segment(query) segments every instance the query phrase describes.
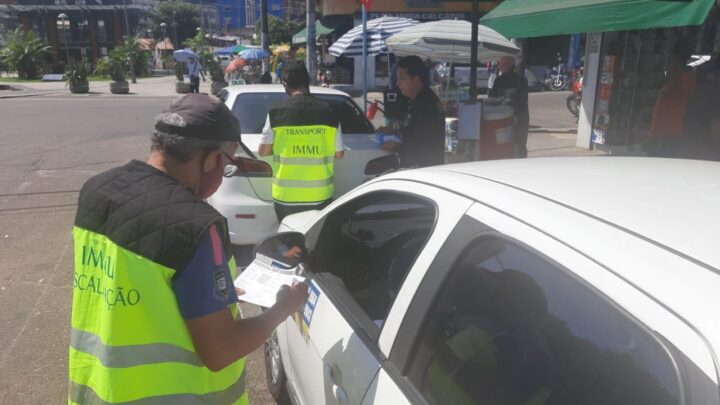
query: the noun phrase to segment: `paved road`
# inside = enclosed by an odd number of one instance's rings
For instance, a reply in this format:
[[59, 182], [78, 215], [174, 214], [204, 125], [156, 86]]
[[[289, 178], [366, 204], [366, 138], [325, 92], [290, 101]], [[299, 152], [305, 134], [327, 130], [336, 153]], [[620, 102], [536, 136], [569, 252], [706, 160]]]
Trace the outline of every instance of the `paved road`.
[[[160, 97], [155, 98], [63, 95], [0, 100], [0, 197], [0, 404], [56, 404], [66, 402], [67, 350], [69, 340], [72, 270], [72, 246], [71, 233], [78, 191], [86, 178], [133, 158], [145, 159], [149, 148], [149, 136], [154, 117], [172, 98]], [[264, 370], [257, 351], [250, 359], [248, 385], [253, 404], [271, 404], [264, 384]], [[256, 308], [243, 308], [244, 314], [251, 314]]]

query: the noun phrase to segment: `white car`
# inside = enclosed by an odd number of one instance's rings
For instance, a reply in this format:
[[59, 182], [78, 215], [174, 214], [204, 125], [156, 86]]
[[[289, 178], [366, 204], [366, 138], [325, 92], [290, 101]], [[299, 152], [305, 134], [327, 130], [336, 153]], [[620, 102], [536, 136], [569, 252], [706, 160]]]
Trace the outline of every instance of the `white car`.
[[305, 246], [305, 256], [295, 266], [306, 276], [312, 293], [300, 316], [286, 320], [265, 346], [269, 388], [278, 402], [311, 405], [334, 404], [719, 404], [720, 306], [720, 163], [639, 158], [598, 157], [513, 160], [454, 165], [396, 172], [360, 186], [323, 210], [288, 216], [281, 227], [285, 232], [259, 243], [255, 253], [288, 262], [273, 249], [283, 244]]
[[[271, 174], [263, 176], [261, 173], [248, 177], [241, 173], [225, 178], [217, 192], [207, 201], [227, 218], [231, 242], [235, 245], [252, 245], [277, 231], [278, 225], [271, 193]], [[388, 154], [375, 141], [375, 131], [372, 125], [350, 96], [340, 91], [319, 87], [311, 87], [311, 93], [320, 99], [329, 103], [336, 113], [341, 117], [341, 126], [346, 152], [344, 158], [335, 162], [335, 199], [373, 176], [364, 175], [365, 165], [371, 160]], [[265, 125], [269, 106], [288, 97], [282, 85], [253, 85], [231, 86], [224, 89], [218, 95], [239, 120], [241, 125], [242, 141], [253, 154], [257, 154], [260, 142], [262, 129]], [[264, 161], [271, 162], [272, 157], [263, 157]]]

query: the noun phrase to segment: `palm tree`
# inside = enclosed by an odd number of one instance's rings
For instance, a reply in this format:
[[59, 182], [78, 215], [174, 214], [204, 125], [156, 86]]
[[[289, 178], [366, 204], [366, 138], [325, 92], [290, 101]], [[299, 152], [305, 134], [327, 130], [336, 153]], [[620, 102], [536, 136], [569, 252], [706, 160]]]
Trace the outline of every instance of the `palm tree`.
[[0, 51], [0, 55], [7, 66], [9, 72], [17, 72], [20, 79], [37, 79], [42, 74], [45, 63], [45, 57], [50, 48], [42, 39], [37, 38], [33, 32], [29, 32], [23, 33], [21, 28], [17, 28], [15, 31], [8, 34], [6, 40], [6, 46]]

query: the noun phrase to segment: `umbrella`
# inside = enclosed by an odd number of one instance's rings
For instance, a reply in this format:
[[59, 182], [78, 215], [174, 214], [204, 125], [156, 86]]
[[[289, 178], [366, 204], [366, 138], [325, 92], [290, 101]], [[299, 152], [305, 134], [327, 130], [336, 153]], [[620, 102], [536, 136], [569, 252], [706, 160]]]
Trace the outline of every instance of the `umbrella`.
[[273, 55], [277, 55], [283, 53], [288, 52], [290, 51], [290, 47], [286, 45], [282, 45], [275, 47], [272, 52]]
[[217, 55], [231, 55], [239, 53], [244, 50], [249, 49], [248, 48], [242, 45], [235, 45], [220, 49], [213, 52]]
[[[386, 45], [386, 40], [393, 35], [405, 29], [419, 24], [419, 21], [404, 18], [394, 17], [381, 17], [367, 22], [368, 55], [384, 53], [388, 53], [388, 49]], [[335, 56], [340, 56], [353, 57], [362, 55], [362, 26], [357, 26], [345, 34], [340, 38], [328, 49], [329, 53]]]
[[190, 57], [194, 57], [196, 60], [200, 60], [197, 54], [190, 49], [181, 49], [183, 50], [178, 50], [174, 52], [173, 51], [173, 56], [177, 61], [182, 62], [186, 62]]
[[[399, 56], [414, 55], [437, 61], [449, 61], [457, 63], [470, 63], [471, 31], [472, 27], [470, 22], [458, 20], [440, 20], [416, 25], [405, 29], [389, 38], [386, 42], [389, 50]], [[495, 60], [502, 56], [515, 54], [520, 52], [519, 48], [502, 35], [487, 27], [478, 25], [478, 60]]]
[[271, 56], [264, 50], [260, 48], [252, 48], [243, 51], [239, 53], [240, 58], [248, 60], [253, 60], [266, 59]]
[[243, 66], [244, 66], [246, 61], [243, 59], [233, 59], [235, 60], [231, 61], [225, 69], [224, 72], [227, 73], [231, 72]]

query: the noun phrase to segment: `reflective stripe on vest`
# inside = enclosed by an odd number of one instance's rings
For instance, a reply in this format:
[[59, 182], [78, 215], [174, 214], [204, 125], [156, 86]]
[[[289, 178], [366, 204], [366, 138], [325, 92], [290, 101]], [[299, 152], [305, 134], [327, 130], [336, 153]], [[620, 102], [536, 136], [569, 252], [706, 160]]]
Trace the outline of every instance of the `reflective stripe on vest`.
[[[245, 359], [241, 359], [217, 372], [212, 372], [203, 365], [195, 351], [193, 343], [178, 307], [172, 285], [174, 270], [151, 261], [119, 246], [103, 235], [76, 227], [73, 232], [75, 244], [75, 270], [73, 282], [73, 301], [69, 369], [70, 388], [69, 402], [74, 403], [104, 404], [125, 403], [134, 404], [177, 403], [248, 404], [244, 378]], [[237, 274], [233, 258], [228, 263], [233, 279]], [[234, 316], [238, 315], [237, 304], [229, 307]]]
[[334, 190], [334, 160], [337, 129], [326, 125], [308, 125], [306, 126], [291, 126], [273, 127], [275, 139], [273, 145], [274, 179], [272, 189], [273, 199], [284, 202], [321, 202], [332, 198]]

